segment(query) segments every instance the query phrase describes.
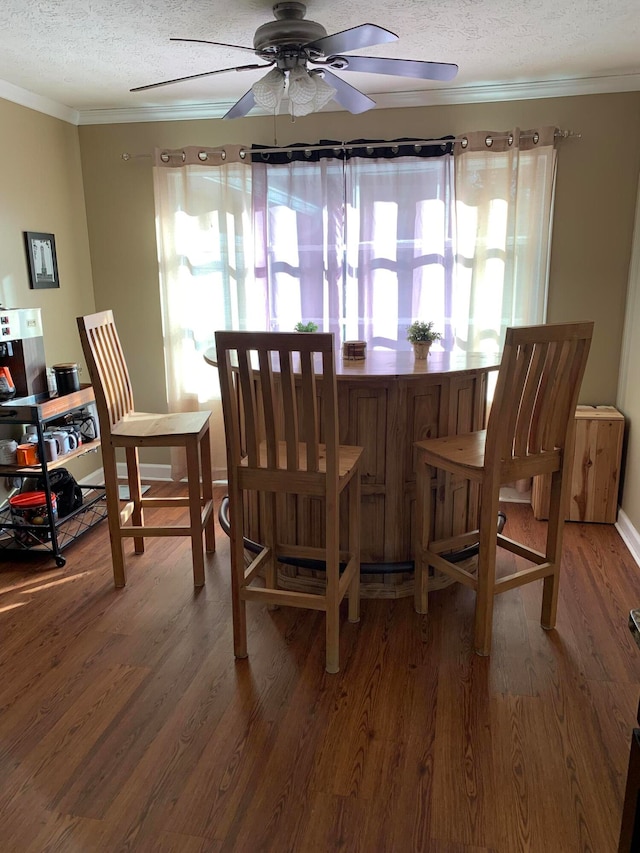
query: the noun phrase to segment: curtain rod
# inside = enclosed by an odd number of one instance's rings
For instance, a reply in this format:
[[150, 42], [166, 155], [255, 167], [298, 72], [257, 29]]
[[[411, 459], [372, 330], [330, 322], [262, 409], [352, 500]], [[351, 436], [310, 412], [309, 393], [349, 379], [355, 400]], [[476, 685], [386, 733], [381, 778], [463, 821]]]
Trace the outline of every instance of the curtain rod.
[[[348, 143], [344, 142], [331, 144], [302, 145], [267, 148], [260, 148], [255, 153], [265, 154], [325, 150], [329, 149], [340, 150], [351, 150], [355, 148], [373, 147], [378, 148], [389, 148], [414, 145], [455, 144], [455, 138], [449, 139], [404, 139], [400, 141], [378, 142], [372, 140], [370, 146], [367, 141], [356, 143]], [[553, 137], [561, 139], [581, 138], [582, 134], [574, 131], [557, 129]], [[134, 159], [143, 159], [152, 158], [153, 154], [132, 154], [128, 152], [123, 152], [120, 157], [126, 161]], [[222, 155], [226, 153], [224, 147], [217, 149], [209, 149], [207, 153], [218, 153]], [[250, 148], [242, 148], [240, 153], [242, 157], [255, 152]], [[510, 134], [506, 132], [494, 135], [494, 139], [506, 139]], [[533, 138], [534, 131], [521, 134], [521, 138]]]

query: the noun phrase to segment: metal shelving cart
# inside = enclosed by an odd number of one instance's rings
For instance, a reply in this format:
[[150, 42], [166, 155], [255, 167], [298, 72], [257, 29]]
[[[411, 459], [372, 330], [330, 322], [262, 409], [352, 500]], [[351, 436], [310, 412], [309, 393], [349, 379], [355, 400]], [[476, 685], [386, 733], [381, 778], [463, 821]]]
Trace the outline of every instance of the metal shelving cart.
[[[41, 482], [46, 501], [47, 512], [42, 525], [16, 524], [8, 504], [0, 509], [0, 560], [9, 556], [52, 554], [58, 567], [62, 567], [67, 562], [61, 553], [66, 547], [104, 518], [107, 514], [104, 485], [79, 484], [83, 495], [83, 504], [62, 518], [56, 518], [52, 500], [51, 471], [66, 465], [71, 460], [99, 448], [101, 443], [99, 438], [84, 443], [53, 461], [46, 461], [43, 436], [49, 422], [61, 420], [66, 415], [82, 410], [94, 402], [94, 394], [91, 385], [82, 385], [80, 390], [63, 396], [51, 396], [47, 393], [0, 402], [0, 424], [13, 425], [36, 425], [39, 464], [28, 466], [0, 464], [0, 476], [23, 481], [28, 478], [36, 478]], [[19, 527], [21, 536], [15, 535]]]

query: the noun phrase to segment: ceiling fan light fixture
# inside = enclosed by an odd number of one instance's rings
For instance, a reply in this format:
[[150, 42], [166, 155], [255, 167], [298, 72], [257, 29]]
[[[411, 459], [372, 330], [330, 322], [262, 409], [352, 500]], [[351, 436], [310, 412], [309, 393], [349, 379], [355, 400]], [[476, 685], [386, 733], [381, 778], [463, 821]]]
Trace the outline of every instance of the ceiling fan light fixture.
[[324, 81], [319, 73], [311, 73], [301, 65], [290, 70], [288, 82], [289, 110], [294, 117], [304, 116], [320, 110], [335, 96], [336, 90]]
[[270, 111], [277, 112], [284, 94], [286, 80], [285, 74], [281, 69], [274, 67], [262, 78], [255, 83], [251, 87], [256, 103], [265, 109]]

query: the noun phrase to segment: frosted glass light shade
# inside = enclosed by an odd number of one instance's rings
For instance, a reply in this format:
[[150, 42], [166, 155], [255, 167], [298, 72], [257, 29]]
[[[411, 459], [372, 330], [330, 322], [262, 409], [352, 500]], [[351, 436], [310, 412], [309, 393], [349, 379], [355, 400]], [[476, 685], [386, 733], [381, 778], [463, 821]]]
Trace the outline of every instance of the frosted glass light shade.
[[269, 111], [277, 112], [284, 94], [285, 84], [285, 75], [283, 71], [275, 67], [251, 87], [256, 103]]
[[330, 86], [317, 74], [310, 74], [304, 67], [296, 67], [289, 72], [288, 90], [289, 98], [289, 108], [292, 115], [297, 116], [303, 116], [321, 110], [333, 97], [336, 91]]
[[326, 83], [318, 73], [310, 73], [304, 66], [299, 66], [287, 72], [275, 67], [251, 87], [255, 100], [258, 105], [271, 112], [277, 113], [286, 89], [289, 100], [289, 111], [294, 117], [303, 116], [320, 110], [335, 96], [335, 89]]

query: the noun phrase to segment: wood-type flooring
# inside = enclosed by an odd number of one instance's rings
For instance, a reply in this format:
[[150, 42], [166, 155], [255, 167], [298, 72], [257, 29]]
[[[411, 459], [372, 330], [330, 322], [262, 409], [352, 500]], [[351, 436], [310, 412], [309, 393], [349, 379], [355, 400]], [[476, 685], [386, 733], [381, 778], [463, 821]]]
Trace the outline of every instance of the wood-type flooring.
[[[188, 539], [149, 539], [144, 556], [129, 555], [127, 588], [113, 588], [107, 526], [104, 522], [68, 548], [62, 570], [50, 560], [0, 564], [0, 852], [5, 853], [152, 851], [159, 853], [353, 852], [504, 853], [615, 853], [617, 846], [631, 736], [640, 692], [640, 652], [627, 627], [629, 609], [640, 605], [640, 571], [612, 525], [568, 523], [556, 630], [546, 633], [540, 626], [541, 583], [509, 591], [496, 599], [492, 656], [484, 659], [472, 653], [473, 592], [455, 585], [431, 594], [429, 617], [416, 615], [411, 599], [363, 599], [360, 624], [341, 623], [341, 672], [335, 676], [325, 673], [323, 616], [318, 612], [247, 605], [249, 659], [233, 660], [227, 536], [218, 529], [216, 554], [207, 556], [206, 587], [194, 592]], [[540, 547], [545, 523], [534, 520], [530, 506], [508, 504], [506, 534]], [[515, 558], [502, 552], [499, 565], [507, 571]]]

